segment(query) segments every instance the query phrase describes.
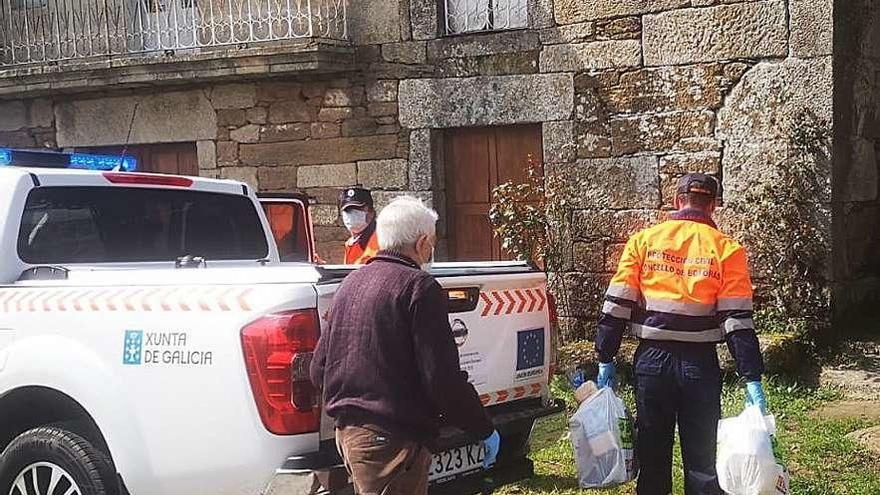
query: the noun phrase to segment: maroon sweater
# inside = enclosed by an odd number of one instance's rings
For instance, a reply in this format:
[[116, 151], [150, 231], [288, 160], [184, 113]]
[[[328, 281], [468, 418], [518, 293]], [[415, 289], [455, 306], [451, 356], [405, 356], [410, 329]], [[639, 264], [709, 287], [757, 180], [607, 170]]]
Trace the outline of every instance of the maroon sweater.
[[389, 433], [426, 444], [436, 439], [441, 424], [458, 427], [480, 440], [492, 434], [493, 426], [465, 372], [461, 371], [459, 357], [448, 319], [448, 300], [437, 281], [407, 257], [392, 252], [380, 252], [369, 264], [351, 273], [343, 282], [334, 297], [329, 327], [320, 338], [311, 367], [312, 382], [323, 391], [324, 409], [341, 426], [375, 425]]

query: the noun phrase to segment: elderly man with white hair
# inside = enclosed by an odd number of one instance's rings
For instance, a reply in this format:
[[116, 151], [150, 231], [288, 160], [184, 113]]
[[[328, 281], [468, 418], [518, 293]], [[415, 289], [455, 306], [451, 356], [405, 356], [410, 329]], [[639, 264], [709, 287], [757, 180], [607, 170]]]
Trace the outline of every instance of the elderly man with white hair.
[[380, 251], [367, 265], [350, 274], [343, 282], [334, 297], [329, 327], [320, 338], [311, 369], [312, 382], [323, 391], [325, 412], [335, 419], [337, 444], [359, 495], [423, 495], [427, 493], [432, 444], [437, 438], [441, 424], [458, 427], [484, 443], [487, 467], [494, 462], [501, 441], [466, 374], [460, 370], [459, 356], [448, 320], [448, 301], [438, 283], [426, 270], [432, 260], [436, 239], [437, 213], [413, 197], [401, 197], [391, 202], [378, 216], [377, 229]]

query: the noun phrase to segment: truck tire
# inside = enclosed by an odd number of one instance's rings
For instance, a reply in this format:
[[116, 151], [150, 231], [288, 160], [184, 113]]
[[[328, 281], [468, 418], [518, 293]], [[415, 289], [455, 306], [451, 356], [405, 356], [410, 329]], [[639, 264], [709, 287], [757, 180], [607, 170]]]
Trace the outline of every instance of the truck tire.
[[[0, 495], [28, 495], [34, 492], [47, 495], [119, 495], [117, 476], [108, 456], [95, 447], [87, 440], [73, 432], [57, 426], [43, 426], [28, 431], [20, 435], [10, 443], [0, 456]], [[33, 492], [34, 483], [39, 490]], [[54, 479], [56, 484], [50, 487]]]

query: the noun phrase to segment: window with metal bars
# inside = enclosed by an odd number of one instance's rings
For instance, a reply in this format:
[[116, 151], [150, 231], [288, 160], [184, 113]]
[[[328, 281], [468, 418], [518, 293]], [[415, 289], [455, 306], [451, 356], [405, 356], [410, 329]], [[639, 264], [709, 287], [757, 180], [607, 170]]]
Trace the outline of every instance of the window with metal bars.
[[195, 6], [197, 0], [143, 0], [144, 7], [147, 12], [154, 13], [158, 13], [170, 11], [176, 6], [179, 8], [188, 9]]
[[31, 10], [44, 8], [48, 6], [48, 0], [12, 0], [11, 4], [13, 11]]
[[527, 0], [443, 0], [443, 8], [445, 15], [445, 32], [449, 35], [498, 30], [525, 28], [528, 24], [528, 15]]

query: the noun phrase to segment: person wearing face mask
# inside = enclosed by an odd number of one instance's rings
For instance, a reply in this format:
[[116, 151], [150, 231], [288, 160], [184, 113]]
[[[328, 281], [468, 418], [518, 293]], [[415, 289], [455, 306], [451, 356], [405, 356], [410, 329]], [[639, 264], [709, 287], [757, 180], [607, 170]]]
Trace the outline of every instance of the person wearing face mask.
[[356, 186], [343, 190], [339, 202], [343, 223], [352, 236], [345, 242], [345, 264], [358, 265], [364, 264], [374, 257], [379, 249], [376, 233], [376, 214], [372, 196], [369, 190]]
[[429, 471], [432, 458], [430, 448], [436, 441], [441, 425], [458, 427], [472, 436], [473, 442], [482, 441], [485, 451], [484, 468], [492, 465], [500, 449], [500, 439], [465, 371], [461, 370], [458, 352], [449, 323], [448, 300], [439, 284], [427, 271], [435, 246], [437, 213], [415, 198], [403, 197], [391, 202], [378, 216], [377, 228], [380, 251], [366, 265], [346, 276], [335, 294], [328, 327], [320, 337], [310, 369], [311, 381], [321, 390], [325, 412], [335, 420], [337, 446], [353, 481], [356, 493], [363, 495], [427, 495]]

